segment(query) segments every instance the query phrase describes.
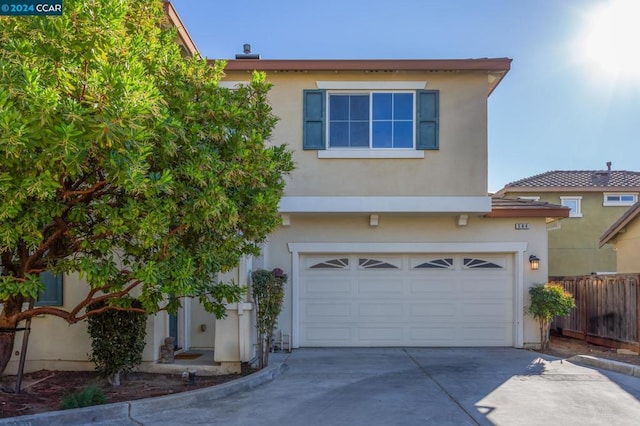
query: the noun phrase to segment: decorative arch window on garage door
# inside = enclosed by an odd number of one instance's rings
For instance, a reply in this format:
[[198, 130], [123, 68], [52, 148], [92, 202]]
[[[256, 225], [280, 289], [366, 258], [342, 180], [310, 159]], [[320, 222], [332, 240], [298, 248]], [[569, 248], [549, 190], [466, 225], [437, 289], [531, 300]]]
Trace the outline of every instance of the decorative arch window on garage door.
[[436, 258], [434, 259], [430, 259], [419, 263], [412, 268], [414, 269], [454, 269], [453, 258]]
[[359, 258], [359, 269], [400, 269], [400, 266], [390, 263], [395, 260], [385, 259], [363, 258]]
[[502, 269], [505, 267], [493, 261], [488, 260], [479, 258], [463, 258], [463, 265], [465, 269]]
[[349, 269], [349, 258], [331, 258], [326, 260], [318, 261], [317, 259], [313, 259], [311, 263], [313, 263], [307, 268], [312, 269]]

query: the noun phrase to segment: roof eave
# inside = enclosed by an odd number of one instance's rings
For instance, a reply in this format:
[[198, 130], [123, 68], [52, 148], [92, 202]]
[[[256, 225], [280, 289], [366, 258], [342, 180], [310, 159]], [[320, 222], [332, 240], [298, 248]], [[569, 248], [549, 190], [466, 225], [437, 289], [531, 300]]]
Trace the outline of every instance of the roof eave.
[[163, 0], [163, 7], [166, 15], [171, 25], [177, 29], [177, 35], [180, 43], [188, 53], [192, 56], [198, 54], [198, 50], [194, 42], [180, 18], [176, 10], [170, 1], [166, 0]]
[[516, 218], [520, 217], [525, 218], [538, 218], [540, 217], [557, 219], [558, 218], [564, 218], [569, 217], [570, 209], [566, 208], [497, 208], [484, 215], [484, 217], [491, 218]]
[[511, 186], [507, 186], [496, 192], [495, 195], [503, 195], [516, 192], [535, 193], [572, 192], [630, 192], [634, 191], [636, 192], [640, 191], [640, 186], [628, 186], [624, 187], [620, 186], [602, 187], [603, 186], [596, 187], [588, 186], [590, 187], [580, 186], [555, 186], [551, 187], [545, 186], [539, 186], [533, 187], [529, 186], [525, 187]]
[[604, 232], [599, 241], [599, 247], [602, 248], [606, 244], [612, 241], [622, 229], [623, 229], [639, 215], [640, 215], [640, 201], [630, 208]]
[[[255, 71], [274, 72], [336, 72], [345, 71], [378, 72], [414, 71], [431, 72], [482, 72], [488, 74], [488, 96], [492, 93], [510, 69], [511, 58], [482, 58], [480, 59], [400, 59], [396, 60], [390, 59], [280, 59], [276, 60], [248, 59], [227, 60], [225, 71], [240, 71], [251, 72]], [[210, 60], [211, 64], [216, 60]]]

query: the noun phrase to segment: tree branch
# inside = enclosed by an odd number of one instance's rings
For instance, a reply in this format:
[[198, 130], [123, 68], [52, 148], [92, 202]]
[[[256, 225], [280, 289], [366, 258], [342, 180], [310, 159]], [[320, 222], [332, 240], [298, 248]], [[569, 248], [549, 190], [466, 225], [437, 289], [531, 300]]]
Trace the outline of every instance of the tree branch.
[[166, 258], [166, 251], [168, 246], [169, 240], [171, 237], [180, 231], [186, 229], [186, 225], [183, 224], [171, 230], [165, 238], [163, 245], [162, 254], [163, 258]]

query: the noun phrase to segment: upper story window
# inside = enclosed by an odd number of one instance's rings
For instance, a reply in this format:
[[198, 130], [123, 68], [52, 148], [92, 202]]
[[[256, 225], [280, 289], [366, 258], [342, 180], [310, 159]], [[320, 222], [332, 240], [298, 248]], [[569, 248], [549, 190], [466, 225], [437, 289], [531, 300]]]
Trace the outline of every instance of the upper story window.
[[329, 129], [328, 148], [391, 148], [414, 149], [414, 93], [398, 92], [389, 93], [383, 92], [372, 92], [364, 94], [353, 94], [329, 93]]
[[604, 197], [603, 206], [630, 206], [634, 204], [638, 201], [638, 193], [604, 193]]
[[580, 196], [561, 196], [561, 205], [567, 207], [571, 208], [569, 217], [582, 217], [581, 205], [581, 201], [582, 197]]
[[303, 97], [303, 149], [308, 150], [318, 150], [320, 158], [423, 158], [425, 150], [439, 150], [438, 130], [439, 124], [439, 90], [364, 90], [359, 86], [356, 90], [305, 90]]

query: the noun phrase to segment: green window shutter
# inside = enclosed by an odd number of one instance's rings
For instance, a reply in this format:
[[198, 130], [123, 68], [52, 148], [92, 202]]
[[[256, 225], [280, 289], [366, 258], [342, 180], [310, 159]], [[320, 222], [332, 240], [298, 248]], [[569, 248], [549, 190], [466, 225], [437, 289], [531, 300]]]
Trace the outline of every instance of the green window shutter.
[[39, 295], [35, 305], [38, 306], [63, 306], [63, 275], [55, 275], [47, 271], [40, 273], [40, 281], [44, 284], [45, 288]]
[[421, 150], [439, 150], [439, 90], [420, 90], [416, 93], [418, 97], [417, 106], [416, 135], [417, 135], [416, 144], [416, 149]]
[[326, 148], [325, 133], [325, 105], [326, 99], [325, 90], [303, 90], [303, 150], [323, 150]]

